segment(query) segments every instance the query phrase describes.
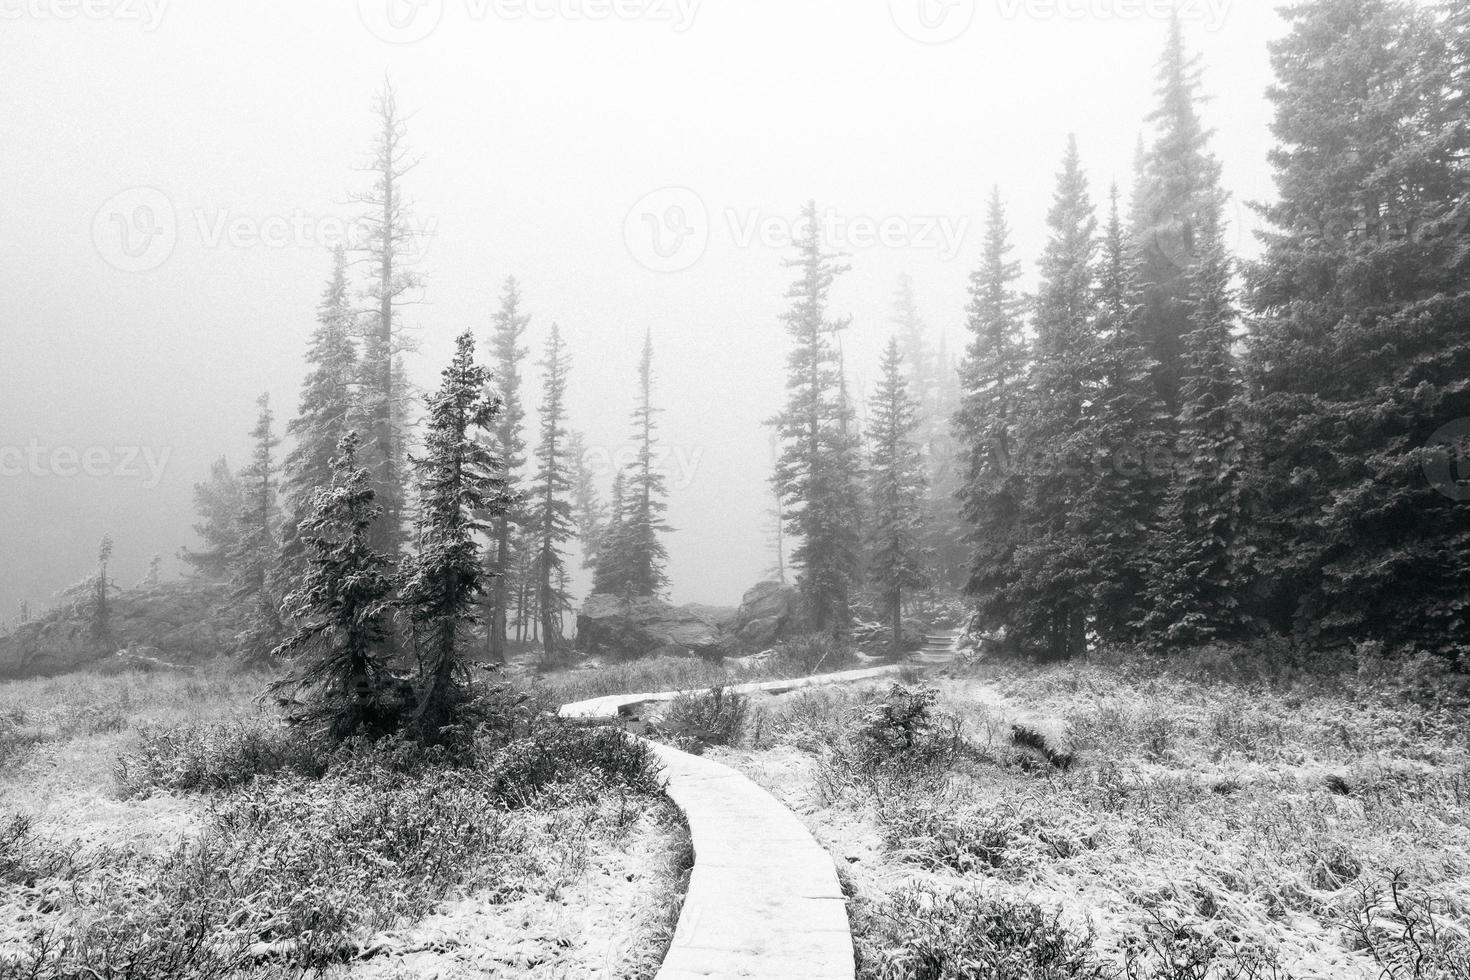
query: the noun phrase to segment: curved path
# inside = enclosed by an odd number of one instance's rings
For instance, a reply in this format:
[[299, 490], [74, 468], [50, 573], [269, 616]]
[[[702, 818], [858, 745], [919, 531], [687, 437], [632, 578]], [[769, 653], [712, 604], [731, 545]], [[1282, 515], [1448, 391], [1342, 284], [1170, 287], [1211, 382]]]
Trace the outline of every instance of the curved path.
[[[854, 955], [845, 901], [831, 857], [789, 810], [748, 778], [724, 765], [654, 742], [648, 742], [665, 766], [668, 794], [687, 816], [696, 859], [672, 945], [655, 980], [854, 980]], [[616, 722], [646, 704], [673, 700], [678, 691], [653, 694], [616, 695], [562, 706], [562, 717]], [[897, 673], [898, 667], [880, 667], [801, 679], [740, 685], [730, 689], [742, 693], [782, 693], [804, 687], [879, 679]]]

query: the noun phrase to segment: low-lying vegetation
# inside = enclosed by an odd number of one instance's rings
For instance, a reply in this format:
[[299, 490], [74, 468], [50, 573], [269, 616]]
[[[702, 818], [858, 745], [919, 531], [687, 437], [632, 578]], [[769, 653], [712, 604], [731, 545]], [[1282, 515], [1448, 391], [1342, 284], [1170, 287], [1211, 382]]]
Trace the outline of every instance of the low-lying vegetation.
[[1433, 689], [1366, 656], [1363, 669], [1301, 683], [1281, 665], [1257, 666], [1241, 651], [1212, 650], [1171, 667], [1135, 657], [1053, 667], [995, 664], [933, 686], [804, 691], [755, 706], [738, 749], [721, 757], [744, 768], [805, 815], [815, 834], [833, 851], [851, 894], [860, 976], [866, 980], [1054, 980], [1466, 980], [1470, 975], [1470, 747], [1453, 679]]
[[[70, 682], [68, 692], [99, 696], [112, 684], [133, 701], [121, 730], [97, 734], [80, 725], [67, 734], [61, 721], [77, 711], [54, 702], [35, 718], [35, 731], [44, 734], [7, 775], [0, 824], [0, 975], [31, 980], [336, 976], [404, 974], [473, 962], [501, 977], [529, 976], [553, 967], [573, 976], [614, 968], [621, 976], [651, 976], [675, 920], [689, 858], [683, 821], [661, 792], [659, 769], [646, 747], [611, 730], [566, 728], [538, 709], [496, 714], [514, 725], [478, 725], [432, 746], [406, 738], [329, 740], [286, 726], [272, 712], [240, 702], [238, 689], [223, 677], [206, 682], [202, 715], [180, 710], [192, 680], [158, 675]], [[41, 772], [72, 765], [74, 738], [117, 749], [109, 805], [122, 818], [80, 834], [40, 803], [7, 791]], [[127, 816], [149, 817], [174, 813], [183, 832], [138, 839], [128, 833]], [[587, 927], [569, 934], [562, 920], [563, 903], [586, 903]], [[495, 930], [526, 934], [515, 944], [483, 938]]]

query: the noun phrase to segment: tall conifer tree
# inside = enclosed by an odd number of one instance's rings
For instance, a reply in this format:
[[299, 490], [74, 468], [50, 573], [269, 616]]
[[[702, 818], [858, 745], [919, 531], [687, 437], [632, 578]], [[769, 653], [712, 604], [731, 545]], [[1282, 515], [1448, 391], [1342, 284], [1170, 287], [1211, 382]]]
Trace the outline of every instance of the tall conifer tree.
[[349, 291], [345, 250], [339, 246], [333, 252], [333, 268], [317, 311], [317, 324], [307, 351], [308, 372], [301, 389], [297, 416], [289, 422], [287, 431], [295, 443], [285, 459], [282, 476], [283, 508], [286, 517], [283, 533], [283, 559], [288, 574], [293, 578], [306, 570], [307, 547], [298, 528], [316, 513], [316, 492], [331, 485], [342, 439], [362, 421], [358, 416], [356, 322]]
[[1124, 643], [1136, 640], [1145, 612], [1151, 553], [1173, 471], [1173, 423], [1155, 385], [1154, 363], [1144, 331], [1144, 316], [1133, 243], [1123, 224], [1115, 186], [1099, 265], [1098, 326], [1101, 386], [1092, 406], [1089, 437], [1093, 450], [1083, 494], [1077, 504], [1075, 521], [1092, 557], [1097, 634], [1105, 642]]
[[490, 348], [494, 361], [494, 380], [501, 404], [488, 435], [489, 444], [502, 465], [502, 476], [515, 500], [512, 506], [500, 513], [489, 516], [490, 547], [487, 553], [487, 568], [494, 576], [487, 591], [487, 630], [489, 653], [492, 661], [502, 663], [506, 660], [509, 615], [518, 586], [513, 546], [518, 528], [525, 526], [527, 491], [523, 484], [527, 456], [524, 430], [526, 414], [523, 390], [523, 362], [530, 350], [521, 343], [531, 319], [523, 310], [519, 285], [514, 277], [508, 277], [503, 287], [500, 306], [494, 317]]
[[452, 722], [463, 695], [469, 660], [465, 631], [479, 621], [475, 609], [487, 583], [479, 539], [486, 526], [476, 515], [497, 513], [510, 506], [500, 460], [476, 436], [493, 423], [498, 404], [489, 393], [490, 371], [475, 363], [474, 335], [468, 330], [457, 339], [455, 356], [443, 373], [441, 386], [429, 401], [424, 457], [412, 461], [418, 475], [419, 511], [417, 521], [418, 551], [408, 564], [401, 597], [415, 624], [422, 667], [415, 728], [422, 740], [437, 741]]
[[361, 365], [362, 399], [371, 434], [364, 444], [363, 461], [372, 475], [378, 505], [383, 508], [383, 519], [375, 525], [376, 545], [396, 559], [406, 539], [407, 503], [407, 431], [404, 423], [411, 395], [405, 386], [396, 360], [406, 345], [401, 310], [421, 284], [409, 261], [415, 236], [402, 183], [417, 161], [410, 160], [405, 142], [406, 124], [392, 83], [386, 78], [372, 108], [377, 128], [366, 172], [372, 176], [370, 188], [354, 198], [363, 207], [362, 226], [367, 232], [361, 247], [368, 270], [371, 313], [363, 322], [364, 336]]
[[639, 365], [638, 384], [638, 401], [632, 414], [633, 432], [637, 453], [627, 477], [627, 516], [623, 526], [626, 539], [627, 592], [636, 596], [659, 596], [666, 591], [668, 584], [666, 569], [668, 555], [660, 536], [670, 530], [665, 520], [667, 490], [665, 477], [657, 468], [655, 438], [657, 409], [652, 402], [653, 354], [651, 335], [646, 335]]
[[823, 247], [815, 202], [809, 202], [803, 211], [803, 226], [795, 241], [797, 257], [785, 263], [799, 274], [786, 296], [793, 304], [782, 318], [793, 345], [788, 358], [787, 405], [773, 420], [781, 445], [774, 480], [775, 489], [787, 504], [787, 527], [799, 541], [791, 558], [800, 569], [798, 580], [817, 631], [846, 628], [850, 618], [851, 589], [858, 566], [860, 509], [858, 442], [835, 336], [849, 322], [828, 316], [828, 294], [836, 276], [848, 269]]
[[531, 521], [535, 537], [534, 584], [536, 612], [545, 658], [550, 663], [560, 655], [562, 644], [562, 620], [571, 603], [565, 587], [566, 572], [563, 546], [576, 532], [569, 495], [572, 490], [567, 456], [566, 393], [570, 361], [558, 325], [553, 323], [540, 366], [543, 373], [542, 400], [539, 407], [540, 437], [535, 453], [538, 466], [533, 485], [534, 501]]
[[1011, 258], [1010, 232], [999, 190], [995, 187], [989, 201], [982, 264], [970, 277], [967, 322], [969, 345], [960, 373], [964, 398], [953, 422], [965, 475], [959, 493], [971, 554], [967, 591], [975, 605], [980, 628], [993, 631], [1011, 624], [1014, 612], [1008, 586], [1013, 576], [1015, 550], [1020, 540], [1020, 509], [1025, 489], [1018, 470], [1019, 416], [1023, 400], [1027, 358], [1023, 327], [1024, 300], [1016, 288], [1021, 266]]
[[1140, 278], [1144, 288], [1144, 322], [1157, 368], [1158, 391], [1171, 412], [1177, 412], [1185, 335], [1192, 330], [1187, 302], [1188, 275], [1199, 259], [1202, 230], [1208, 222], [1219, 220], [1226, 196], [1221, 188], [1221, 167], [1210, 148], [1211, 133], [1202, 121], [1202, 71], [1198, 57], [1189, 54], [1177, 9], [1171, 17], [1166, 47], [1158, 72], [1157, 107], [1148, 119], [1154, 135], [1141, 156], [1133, 217], [1133, 235], [1141, 254]]
[[891, 338], [882, 362], [879, 386], [871, 402], [869, 431], [870, 457], [868, 470], [870, 514], [868, 542], [870, 579], [878, 593], [892, 637], [892, 652], [896, 657], [903, 652], [903, 597], [930, 584], [930, 557], [926, 551], [924, 530], [926, 479], [923, 456], [914, 437], [920, 425], [918, 403], [910, 396], [899, 341]]
[[1050, 659], [1068, 659], [1086, 652], [1088, 623], [1093, 611], [1091, 558], [1073, 515], [1087, 487], [1088, 464], [1094, 449], [1090, 441], [1091, 409], [1100, 385], [1099, 350], [1096, 333], [1096, 219], [1075, 136], [1068, 145], [1048, 221], [1051, 235], [1041, 258], [1041, 282], [1035, 305], [1036, 354], [1029, 381], [1022, 425], [1026, 492], [1022, 501], [1023, 541], [1015, 551], [1014, 620], [1024, 640]]

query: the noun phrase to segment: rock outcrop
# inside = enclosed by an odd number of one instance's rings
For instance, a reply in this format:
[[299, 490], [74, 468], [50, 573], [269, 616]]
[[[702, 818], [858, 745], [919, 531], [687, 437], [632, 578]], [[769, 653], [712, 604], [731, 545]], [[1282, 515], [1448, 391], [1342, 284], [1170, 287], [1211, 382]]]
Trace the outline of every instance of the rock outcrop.
[[92, 637], [86, 615], [72, 607], [61, 607], [0, 637], [0, 679], [15, 679], [62, 674], [112, 661], [119, 650], [134, 651], [146, 650], [148, 659], [170, 663], [197, 663], [228, 652], [243, 624], [229, 606], [229, 585], [180, 580], [124, 591], [111, 598], [109, 641], [100, 643]]
[[735, 610], [699, 605], [674, 606], [656, 599], [646, 598], [627, 600], [612, 595], [592, 595], [577, 616], [577, 648], [584, 652], [594, 654], [604, 653], [625, 657], [638, 657], [659, 654], [712, 656], [720, 652], [724, 628], [735, 620]]
[[803, 602], [796, 587], [772, 581], [757, 584], [746, 592], [729, 630], [730, 634], [739, 645], [747, 649], [762, 649], [773, 643], [807, 631], [809, 627]]

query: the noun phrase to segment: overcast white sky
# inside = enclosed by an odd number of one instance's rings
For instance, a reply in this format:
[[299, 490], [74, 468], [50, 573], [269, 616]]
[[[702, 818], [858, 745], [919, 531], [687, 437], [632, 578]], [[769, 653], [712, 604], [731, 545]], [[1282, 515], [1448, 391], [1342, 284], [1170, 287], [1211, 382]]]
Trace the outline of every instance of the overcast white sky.
[[[984, 198], [1000, 183], [1029, 275], [1044, 238], [1044, 216], [1067, 133], [1076, 131], [1100, 202], [1113, 179], [1128, 187], [1135, 142], [1151, 100], [1167, 5], [1156, 0], [388, 0], [276, 3], [198, 0], [0, 0], [0, 284], [0, 619], [25, 597], [37, 604], [87, 571], [103, 532], [116, 536], [120, 582], [136, 581], [154, 552], [176, 573], [175, 551], [192, 540], [191, 488], [219, 453], [243, 462], [256, 395], [269, 390], [284, 416], [294, 409], [303, 348], [328, 266], [333, 220], [349, 217], [371, 131], [369, 103], [386, 70], [412, 114], [409, 141], [423, 161], [408, 183], [418, 225], [433, 232], [418, 267], [429, 285], [409, 319], [422, 344], [409, 366], [420, 384], [432, 385], [457, 333], [469, 325], [484, 337], [505, 275], [521, 278], [538, 350], [552, 320], [563, 326], [574, 359], [571, 421], [606, 458], [624, 446], [640, 337], [654, 332], [664, 441], [671, 451], [674, 599], [732, 604], [769, 564], [762, 531], [771, 453], [762, 421], [780, 405], [785, 339], [777, 319], [789, 279], [778, 232], [812, 196], [840, 220], [854, 267], [833, 292], [834, 313], [854, 315], [847, 360], [864, 391], [875, 370], [896, 278], [911, 274], [927, 321], [960, 344], [966, 279], [979, 257]], [[1216, 146], [1237, 201], [1270, 197], [1267, 41], [1284, 30], [1273, 4], [1253, 0], [1181, 0], [1191, 45], [1205, 55]], [[1239, 248], [1250, 250], [1248, 214], [1236, 211]]]

